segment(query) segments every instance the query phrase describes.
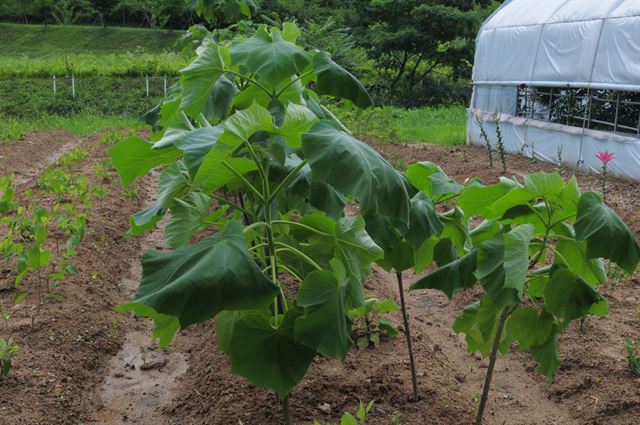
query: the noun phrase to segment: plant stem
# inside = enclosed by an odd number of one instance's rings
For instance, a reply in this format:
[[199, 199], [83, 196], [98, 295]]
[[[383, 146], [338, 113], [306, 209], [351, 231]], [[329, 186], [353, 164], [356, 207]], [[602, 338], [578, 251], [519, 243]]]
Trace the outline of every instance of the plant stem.
[[402, 271], [396, 271], [396, 274], [400, 296], [401, 310], [403, 318], [404, 327], [408, 350], [412, 380], [412, 401], [418, 401], [419, 398], [417, 384], [417, 378], [414, 359], [409, 321], [404, 297], [404, 293], [402, 275]]
[[503, 311], [499, 320], [493, 344], [492, 350], [490, 354], [490, 359], [483, 387], [483, 391], [480, 402], [475, 423], [475, 425], [482, 425], [482, 421], [485, 408], [488, 397], [494, 369], [501, 338], [503, 328], [507, 318], [515, 310], [506, 308]]
[[282, 411], [285, 425], [293, 425], [292, 417], [291, 416], [289, 400], [289, 396], [288, 395], [281, 399], [281, 401]]

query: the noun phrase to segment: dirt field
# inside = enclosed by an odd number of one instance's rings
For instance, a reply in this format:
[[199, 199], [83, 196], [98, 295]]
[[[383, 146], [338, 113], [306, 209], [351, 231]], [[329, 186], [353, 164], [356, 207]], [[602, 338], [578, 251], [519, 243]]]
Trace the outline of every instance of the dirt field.
[[[88, 233], [74, 261], [80, 272], [55, 289], [59, 300], [44, 303], [32, 327], [35, 298], [11, 310], [11, 320], [0, 329], [0, 337], [13, 336], [21, 349], [9, 380], [0, 384], [0, 424], [187, 424], [243, 425], [280, 423], [280, 408], [273, 394], [229, 373], [227, 357], [215, 350], [214, 323], [199, 324], [180, 334], [170, 350], [156, 351], [147, 336], [149, 323], [113, 311], [113, 307], [131, 298], [140, 272], [137, 264], [143, 249], [162, 248], [158, 231], [141, 238], [125, 237], [129, 215], [153, 200], [153, 176], [137, 183], [136, 192], [123, 193], [116, 175], [107, 180], [96, 177], [94, 166], [107, 158], [107, 146], [99, 143], [99, 137], [78, 138], [61, 131], [29, 134], [24, 141], [0, 146], [0, 175], [15, 174], [21, 191], [33, 189], [38, 197], [36, 182], [46, 160], [52, 161], [75, 146], [90, 153], [74, 170], [105, 186], [108, 196], [96, 199], [89, 213]], [[377, 401], [366, 424], [472, 424], [487, 364], [466, 352], [464, 340], [451, 330], [452, 322], [466, 304], [474, 301], [480, 293], [469, 290], [449, 300], [438, 291], [418, 291], [407, 294], [422, 400], [409, 402], [410, 380], [404, 337], [383, 340], [378, 349], [352, 350], [345, 365], [333, 360], [316, 360], [305, 379], [292, 393], [291, 406], [296, 424], [311, 424], [313, 420], [336, 421], [344, 410], [354, 411], [359, 399]], [[623, 338], [640, 339], [640, 275], [629, 279], [617, 275], [603, 290], [610, 302], [609, 317], [588, 319], [581, 330], [575, 325], [560, 340], [561, 368], [555, 383], [549, 384], [536, 371], [530, 354], [513, 352], [497, 361], [486, 424], [640, 424], [640, 380], [628, 373]], [[452, 177], [460, 181], [476, 176], [493, 183], [500, 173], [488, 167], [483, 149], [464, 147], [382, 145], [369, 142], [397, 167], [420, 159], [436, 162]], [[613, 180], [608, 201], [640, 237], [640, 186]], [[376, 268], [366, 286], [370, 295], [398, 298], [395, 276]], [[554, 166], [515, 156], [509, 158], [509, 176], [537, 170], [552, 170]], [[7, 307], [15, 294], [0, 276], [0, 301]], [[578, 176], [583, 191], [598, 187], [598, 180], [591, 176]], [[22, 282], [24, 288], [34, 288], [34, 277]], [[398, 313], [391, 318], [399, 327], [402, 318]], [[406, 286], [416, 278], [406, 273]], [[41, 198], [43, 205], [53, 200]]]

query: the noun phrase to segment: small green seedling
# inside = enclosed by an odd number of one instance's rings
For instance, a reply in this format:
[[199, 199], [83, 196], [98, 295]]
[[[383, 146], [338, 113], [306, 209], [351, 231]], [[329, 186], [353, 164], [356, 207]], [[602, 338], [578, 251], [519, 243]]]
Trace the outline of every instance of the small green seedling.
[[629, 368], [632, 374], [636, 376], [640, 376], [640, 343], [632, 341], [630, 338], [625, 338], [625, 347], [627, 354], [626, 358], [628, 362]]
[[13, 361], [17, 355], [19, 349], [18, 345], [14, 342], [13, 338], [9, 338], [6, 340], [0, 338], [0, 378], [4, 380], [8, 379], [12, 365]]
[[354, 338], [359, 349], [364, 349], [372, 346], [377, 347], [379, 343], [381, 334], [385, 334], [390, 337], [397, 336], [399, 333], [390, 320], [381, 317], [382, 315], [399, 311], [399, 306], [391, 299], [380, 300], [377, 298], [368, 298], [363, 305], [349, 312], [354, 322], [353, 330]]
[[[374, 405], [374, 400], [371, 401], [366, 405], [360, 400], [358, 409], [355, 414], [355, 416], [348, 412], [345, 412], [341, 418], [340, 425], [365, 425], [366, 415], [370, 412]], [[319, 422], [315, 419], [313, 425], [339, 425], [334, 423], [328, 422]]]

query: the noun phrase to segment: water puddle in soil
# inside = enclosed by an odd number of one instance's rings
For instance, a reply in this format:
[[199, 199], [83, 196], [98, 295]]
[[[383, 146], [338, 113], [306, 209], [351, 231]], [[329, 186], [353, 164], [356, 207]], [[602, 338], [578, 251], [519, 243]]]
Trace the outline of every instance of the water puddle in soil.
[[[123, 346], [116, 356], [112, 359], [109, 370], [101, 391], [103, 408], [95, 414], [95, 423], [107, 425], [132, 424], [147, 424], [162, 425], [166, 423], [161, 412], [161, 408], [171, 402], [178, 377], [186, 373], [188, 366], [185, 354], [169, 349], [159, 350], [156, 342], [151, 339], [151, 322], [147, 319], [139, 319], [137, 328], [129, 331]], [[143, 250], [160, 248], [165, 219], [159, 223], [158, 229], [146, 236], [142, 243]], [[124, 285], [134, 293], [140, 282], [142, 269], [138, 259], [131, 266], [130, 278], [123, 281]]]

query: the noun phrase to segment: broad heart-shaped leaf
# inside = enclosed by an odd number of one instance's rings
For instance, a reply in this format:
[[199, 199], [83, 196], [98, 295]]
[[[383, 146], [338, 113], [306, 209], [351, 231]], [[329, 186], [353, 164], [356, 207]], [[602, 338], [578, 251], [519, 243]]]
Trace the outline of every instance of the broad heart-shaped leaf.
[[474, 275], [477, 265], [477, 251], [474, 249], [467, 254], [449, 263], [426, 276], [411, 285], [410, 290], [421, 289], [438, 289], [444, 292], [450, 299], [454, 292], [462, 288], [471, 288], [478, 281]]
[[152, 333], [152, 337], [159, 340], [159, 347], [163, 348], [169, 345], [180, 328], [179, 318], [172, 316], [158, 313], [148, 305], [140, 303], [132, 303], [127, 305], [116, 307], [116, 311], [130, 311], [139, 316], [152, 319], [154, 323]]
[[327, 183], [346, 196], [353, 195], [361, 201], [363, 210], [370, 210], [377, 213], [405, 223], [409, 222], [409, 197], [404, 183], [394, 168], [372, 148], [341, 131], [328, 121], [322, 121], [313, 126], [310, 131], [302, 136], [302, 148], [312, 170], [312, 181], [321, 181]]
[[502, 178], [499, 183], [487, 186], [476, 184], [465, 187], [457, 198], [457, 204], [464, 212], [466, 218], [478, 215], [485, 217], [491, 213], [489, 209], [491, 205], [513, 189], [517, 188], [517, 183], [511, 180]]
[[594, 258], [602, 257], [612, 260], [628, 273], [632, 274], [640, 262], [640, 246], [633, 233], [617, 214], [603, 203], [599, 195], [593, 192], [587, 192], [582, 195], [578, 204], [577, 219], [574, 225], [577, 239], [587, 241], [587, 258]]
[[410, 200], [410, 220], [409, 227], [406, 237], [415, 251], [431, 236], [438, 235], [444, 230], [444, 225], [440, 220], [435, 209], [435, 206], [429, 195], [423, 192], [419, 192]]
[[182, 155], [181, 151], [173, 147], [169, 147], [161, 150], [154, 150], [152, 144], [138, 137], [132, 136], [120, 142], [111, 148], [109, 152], [113, 163], [119, 174], [124, 188], [128, 187], [136, 177], [142, 176], [152, 169], [159, 166], [173, 163], [176, 159]]
[[232, 147], [236, 147], [243, 141], [248, 141], [251, 136], [259, 131], [272, 132], [274, 128], [273, 119], [269, 111], [259, 104], [254, 102], [251, 106], [245, 109], [237, 111], [225, 121], [224, 125], [225, 131], [219, 140]]
[[212, 103], [215, 99], [211, 99], [218, 80], [224, 73], [224, 63], [218, 45], [213, 43], [209, 43], [203, 48], [196, 59], [186, 68], [181, 71], [181, 81], [183, 97], [179, 108], [184, 111], [189, 117], [195, 118], [202, 113], [206, 116], [211, 115], [212, 109]]
[[206, 99], [202, 113], [207, 120], [223, 120], [229, 110], [235, 96], [239, 91], [233, 82], [223, 75], [215, 83], [209, 95]]
[[315, 114], [310, 110], [304, 106], [292, 103], [289, 103], [286, 108], [284, 116], [284, 121], [282, 125], [274, 130], [274, 133], [282, 136], [288, 145], [293, 148], [297, 148], [301, 147], [302, 134], [308, 131], [318, 120]]
[[457, 183], [445, 174], [440, 167], [428, 161], [413, 163], [407, 168], [406, 175], [410, 182], [418, 189], [432, 196], [440, 196], [444, 195], [457, 194], [462, 190], [463, 186]]
[[197, 192], [191, 192], [180, 202], [175, 202], [171, 208], [171, 216], [165, 228], [164, 237], [165, 244], [173, 248], [180, 248], [186, 246], [189, 242], [194, 234], [202, 229], [211, 204], [211, 198], [203, 193]]
[[[475, 275], [482, 285], [494, 304], [499, 308], [518, 303], [520, 299], [519, 296], [521, 289], [509, 288], [505, 286], [506, 273], [505, 266], [506, 253], [505, 250], [505, 233], [499, 233], [491, 239], [480, 244], [478, 249], [477, 264], [477, 268]], [[520, 273], [520, 270], [514, 268], [513, 272]], [[524, 280], [520, 283], [524, 286]], [[526, 262], [525, 264], [525, 274], [526, 272]]]
[[313, 57], [312, 64], [314, 71], [317, 75], [317, 92], [321, 95], [329, 95], [349, 100], [359, 107], [364, 109], [373, 105], [371, 98], [361, 82], [350, 73], [332, 60], [330, 55], [326, 52], [318, 52]]
[[133, 302], [122, 306], [120, 310], [134, 310], [136, 305], [144, 304], [161, 314], [179, 317], [181, 328], [210, 319], [222, 310], [238, 310], [260, 308], [270, 303], [278, 290], [277, 286], [263, 275], [252, 259], [247, 247], [240, 222], [232, 220], [214, 236], [205, 238], [196, 244], [170, 252], [147, 251], [142, 258], [143, 274], [141, 283]]
[[579, 276], [567, 269], [560, 268], [553, 273], [544, 291], [545, 309], [555, 316], [564, 320], [565, 327], [570, 321], [584, 317], [590, 312], [599, 315], [604, 315], [607, 311], [605, 298], [587, 282]]
[[[487, 296], [478, 301], [465, 307], [461, 316], [456, 319], [453, 325], [453, 330], [458, 333], [464, 333], [469, 352], [479, 351], [485, 358], [489, 353], [493, 345], [494, 338], [497, 331], [498, 322], [502, 311], [495, 306]], [[506, 328], [503, 328], [503, 332], [500, 336], [500, 351], [504, 353], [508, 349], [510, 342]]]
[[382, 249], [370, 238], [365, 229], [365, 223], [362, 217], [342, 218], [337, 221], [319, 212], [315, 212], [302, 217], [300, 223], [320, 231], [323, 235], [311, 232], [295, 229], [294, 234], [298, 240], [308, 239], [309, 241], [333, 248], [333, 256], [341, 261], [352, 284], [349, 293], [351, 300], [358, 306], [365, 300], [362, 287], [370, 271], [370, 263], [382, 257]]
[[156, 224], [166, 212], [175, 197], [181, 195], [184, 191], [188, 189], [189, 182], [186, 176], [188, 172], [180, 160], [164, 170], [160, 177], [157, 189], [157, 199], [154, 205], [144, 210], [137, 213], [130, 217], [131, 235], [139, 235], [150, 229], [154, 228]]
[[538, 364], [538, 368], [539, 372], [546, 376], [549, 380], [553, 381], [558, 367], [559, 367], [560, 363], [558, 348], [557, 334], [558, 330], [556, 325], [553, 325], [552, 329], [547, 340], [542, 344], [531, 347], [531, 351], [534, 358]]
[[174, 141], [193, 131], [195, 128], [192, 124], [187, 116], [181, 111], [176, 111], [171, 117], [166, 125], [166, 128], [161, 138], [154, 144], [153, 148], [158, 149], [165, 148], [173, 145]]
[[233, 325], [233, 330], [228, 346], [228, 352], [231, 362], [231, 372], [244, 377], [257, 386], [273, 389], [283, 399], [305, 375], [316, 353], [313, 349], [296, 342], [293, 335], [294, 323], [298, 314], [295, 309], [290, 309], [278, 325], [273, 323], [272, 316], [259, 312], [250, 312], [240, 315]]
[[520, 298], [522, 298], [528, 269], [529, 251], [529, 242], [532, 236], [534, 228], [533, 224], [524, 224], [517, 227], [504, 235], [504, 246], [505, 250], [504, 255], [505, 283], [505, 288], [517, 289]]
[[507, 324], [507, 330], [511, 337], [519, 342], [520, 348], [525, 349], [538, 345], [544, 344], [548, 339], [551, 333], [554, 322], [553, 316], [548, 313], [543, 311], [541, 314], [534, 308], [523, 307], [518, 309], [510, 315]]
[[558, 238], [555, 249], [557, 253], [554, 257], [554, 263], [558, 263], [563, 265], [586, 280], [593, 285], [606, 283], [607, 277], [603, 260], [600, 258], [587, 258], [587, 241], [575, 239], [574, 231], [571, 225], [566, 223], [560, 223], [553, 228], [553, 233], [562, 237]]
[[303, 315], [295, 320], [294, 333], [296, 342], [309, 346], [324, 356], [338, 358], [344, 362], [348, 351], [353, 343], [350, 337], [351, 329], [351, 321], [347, 309], [347, 294], [349, 290], [348, 281], [340, 282], [332, 271], [318, 270], [307, 275], [301, 283], [296, 301], [298, 306], [304, 309]]
[[212, 148], [216, 144], [217, 140], [223, 132], [222, 128], [218, 126], [207, 126], [186, 132], [172, 140], [172, 144], [184, 152], [184, 162], [193, 177], [202, 163], [206, 155]]
[[268, 32], [265, 25], [261, 25], [252, 37], [235, 43], [231, 47], [231, 59], [234, 67], [240, 67], [241, 72], [254, 75], [258, 82], [267, 84], [271, 89], [275, 89], [279, 83], [297, 74], [301, 74], [310, 63], [311, 58], [305, 51], [297, 47], [294, 43], [284, 40], [280, 31], [275, 29]]

